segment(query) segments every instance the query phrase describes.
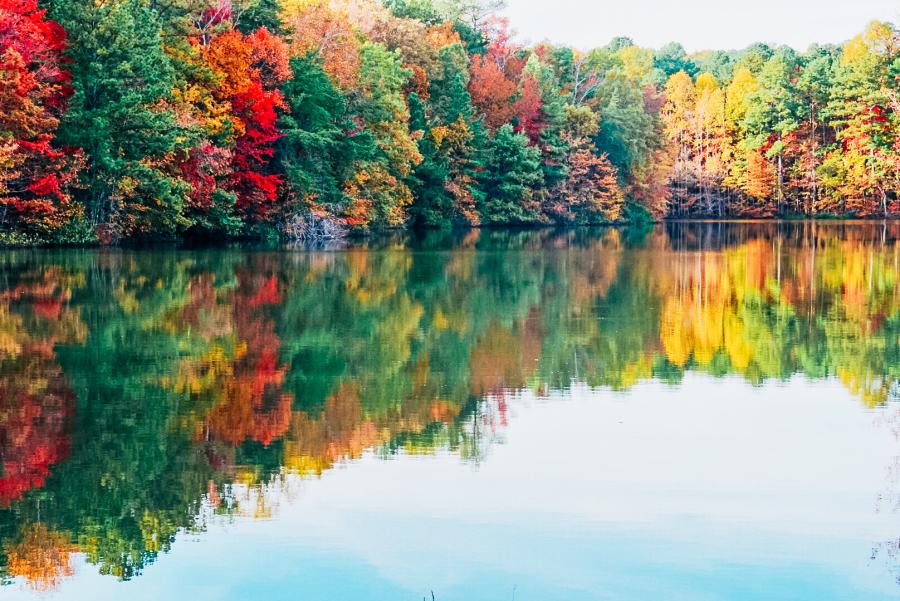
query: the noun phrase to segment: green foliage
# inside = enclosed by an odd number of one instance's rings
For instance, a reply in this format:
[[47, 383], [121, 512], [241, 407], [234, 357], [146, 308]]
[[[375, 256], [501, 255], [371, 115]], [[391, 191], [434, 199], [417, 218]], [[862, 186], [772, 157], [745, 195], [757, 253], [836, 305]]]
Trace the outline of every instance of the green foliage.
[[535, 195], [535, 191], [542, 183], [543, 178], [540, 169], [540, 151], [529, 144], [528, 137], [514, 132], [512, 125], [505, 125], [498, 129], [489, 144], [488, 155], [481, 177], [485, 197], [479, 209], [486, 224], [507, 223], [533, 223], [538, 217]]
[[680, 71], [684, 71], [693, 77], [700, 71], [694, 59], [688, 57], [686, 52], [681, 44], [675, 42], [671, 42], [662, 47], [654, 53], [654, 67], [660, 71], [664, 79], [661, 80], [663, 83], [672, 75]]
[[485, 142], [485, 133], [481, 122], [477, 120], [468, 87], [470, 80], [467, 55], [459, 43], [442, 48], [438, 54], [440, 67], [429, 83], [428, 97], [425, 101], [415, 92], [408, 97], [411, 115], [410, 129], [421, 133], [418, 146], [422, 161], [415, 169], [410, 179], [415, 201], [410, 211], [413, 225], [444, 228], [459, 224], [470, 225], [479, 221], [476, 211], [477, 202], [483, 196], [476, 179]]
[[173, 112], [160, 103], [169, 98], [174, 82], [174, 73], [169, 59], [162, 49], [159, 24], [154, 13], [135, 0], [114, 0], [99, 5], [85, 0], [65, 0], [53, 3], [51, 14], [70, 34], [69, 54], [74, 94], [59, 130], [60, 140], [65, 144], [82, 148], [90, 162], [83, 176], [84, 191], [78, 192], [94, 225], [121, 219], [123, 228], [146, 234], [173, 235], [179, 228], [185, 193], [182, 185], [174, 177], [152, 164], [184, 146], [179, 140], [182, 134]]
[[411, 115], [410, 127], [415, 131], [421, 131], [423, 135], [418, 144], [423, 160], [416, 168], [411, 176], [411, 186], [417, 200], [411, 211], [414, 225], [428, 227], [449, 227], [453, 223], [447, 218], [453, 207], [453, 198], [446, 186], [450, 173], [449, 163], [442, 157], [432, 135], [429, 135], [432, 129], [431, 121], [426, 117], [426, 105], [415, 92], [408, 97]]
[[624, 173], [629, 173], [644, 157], [648, 156], [653, 140], [654, 118], [645, 112], [643, 95], [639, 86], [622, 75], [614, 72], [609, 75], [598, 90], [598, 111], [601, 116], [599, 132], [595, 139], [598, 148], [607, 153], [610, 161]]
[[281, 29], [280, 8], [278, 0], [250, 0], [247, 7], [241, 10], [240, 17], [237, 23], [239, 30], [246, 34], [252, 33], [260, 28], [264, 28], [271, 32], [279, 32]]
[[634, 47], [635, 45], [634, 41], [630, 38], [625, 36], [615, 36], [604, 48], [612, 52], [616, 52], [620, 50], [625, 48]]
[[726, 82], [732, 79], [734, 72], [734, 59], [733, 55], [727, 52], [719, 50], [707, 51], [691, 56], [690, 61], [696, 66], [696, 71], [692, 74], [690, 69], [683, 69], [691, 75], [704, 72], [712, 74], [719, 82]]
[[346, 202], [343, 190], [344, 182], [352, 176], [356, 163], [370, 158], [375, 150], [372, 134], [367, 131], [358, 131], [358, 126], [351, 119], [345, 98], [328, 77], [315, 54], [291, 60], [292, 77], [282, 89], [288, 109], [279, 121], [279, 128], [284, 135], [278, 144], [278, 158], [284, 173], [291, 203], [302, 205], [312, 201], [338, 214], [342, 211]]
[[472, 123], [474, 116], [474, 110], [468, 88], [470, 80], [468, 68], [469, 60], [463, 47], [459, 44], [443, 47], [439, 52], [438, 56], [441, 67], [438, 75], [432, 78], [429, 85], [431, 113], [433, 117], [442, 123], [449, 124], [461, 119], [468, 123]]
[[782, 55], [775, 55], [765, 63], [757, 78], [759, 89], [747, 97], [747, 110], [742, 125], [749, 135], [748, 143], [751, 148], [759, 148], [773, 135], [781, 139], [796, 129], [804, 115], [798, 112], [804, 108], [797, 105], [797, 100], [793, 93], [792, 85], [795, 69], [789, 58]]
[[431, 0], [384, 0], [383, 4], [393, 12], [397, 16], [403, 18], [415, 19], [429, 25], [435, 25], [439, 24], [445, 20], [446, 16], [439, 11]]

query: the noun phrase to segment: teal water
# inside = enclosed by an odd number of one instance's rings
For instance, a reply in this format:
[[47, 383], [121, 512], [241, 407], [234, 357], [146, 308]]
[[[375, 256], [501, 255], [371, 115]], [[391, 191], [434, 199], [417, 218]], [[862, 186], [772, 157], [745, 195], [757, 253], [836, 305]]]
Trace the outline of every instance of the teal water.
[[783, 224], [673, 223], [643, 231], [611, 229], [431, 235], [321, 249], [276, 248], [8, 251], [0, 255], [0, 588], [2, 599], [279, 599], [438, 600], [753, 599], [900, 599], [900, 223]]

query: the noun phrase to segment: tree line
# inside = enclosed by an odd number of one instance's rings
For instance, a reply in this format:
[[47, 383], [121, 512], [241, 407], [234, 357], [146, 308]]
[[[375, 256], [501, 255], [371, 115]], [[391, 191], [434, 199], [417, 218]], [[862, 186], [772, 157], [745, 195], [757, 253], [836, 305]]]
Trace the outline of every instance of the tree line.
[[688, 53], [674, 42], [658, 50], [640, 48], [624, 37], [587, 52], [552, 44], [519, 45], [494, 0], [54, 0], [0, 0], [0, 243], [114, 243], [122, 240], [233, 236], [319, 238], [398, 227], [606, 223], [672, 217], [896, 216], [900, 209], [900, 36], [893, 24], [876, 22], [844, 45], [813, 46], [805, 52], [759, 44], [740, 51]]

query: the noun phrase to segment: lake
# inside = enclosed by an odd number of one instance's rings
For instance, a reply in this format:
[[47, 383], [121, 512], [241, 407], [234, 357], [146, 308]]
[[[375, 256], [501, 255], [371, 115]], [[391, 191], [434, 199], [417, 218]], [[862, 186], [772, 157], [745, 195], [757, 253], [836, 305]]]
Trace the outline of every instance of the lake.
[[0, 252], [0, 599], [121, 600], [310, 600], [563, 601], [610, 599], [900, 599], [900, 222], [672, 223], [644, 229], [594, 229], [436, 233], [309, 250], [282, 248], [25, 250]]

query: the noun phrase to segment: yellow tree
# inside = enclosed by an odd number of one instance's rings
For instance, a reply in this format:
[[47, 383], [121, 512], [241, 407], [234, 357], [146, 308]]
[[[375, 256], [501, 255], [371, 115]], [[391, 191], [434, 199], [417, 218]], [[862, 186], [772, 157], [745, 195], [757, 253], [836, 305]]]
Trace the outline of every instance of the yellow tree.
[[698, 191], [704, 212], [709, 215], [723, 216], [725, 210], [724, 204], [720, 191], [725, 175], [728, 145], [725, 116], [725, 96], [714, 76], [708, 73], [702, 73], [696, 79], [696, 103], [694, 109], [694, 150]]
[[685, 215], [692, 210], [692, 191], [695, 185], [694, 172], [695, 161], [693, 154], [694, 147], [693, 134], [693, 126], [697, 91], [691, 78], [685, 71], [679, 71], [671, 76], [665, 86], [665, 100], [661, 113], [665, 136], [673, 157], [672, 181], [673, 187], [673, 210], [676, 215]]
[[[762, 217], [772, 214], [767, 202], [773, 191], [773, 175], [771, 167], [762, 154], [756, 150], [742, 148], [735, 151], [729, 164], [723, 184], [730, 192], [731, 212], [745, 216]], [[759, 90], [759, 82], [748, 68], [739, 68], [725, 92], [724, 113], [725, 128], [733, 146], [737, 147], [737, 141], [743, 139], [746, 133], [742, 124], [748, 110], [748, 99]]]

